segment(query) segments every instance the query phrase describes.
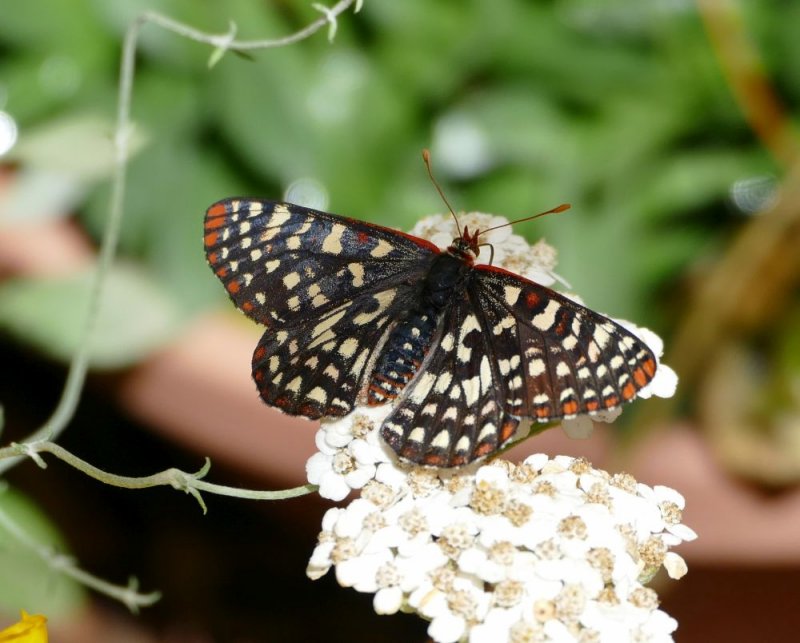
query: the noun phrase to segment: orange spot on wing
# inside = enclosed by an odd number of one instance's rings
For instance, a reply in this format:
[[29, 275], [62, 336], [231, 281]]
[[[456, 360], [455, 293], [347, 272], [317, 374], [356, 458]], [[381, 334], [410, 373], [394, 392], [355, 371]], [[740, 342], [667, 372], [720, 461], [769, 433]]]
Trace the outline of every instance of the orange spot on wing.
[[221, 203], [214, 203], [207, 211], [207, 217], [217, 217], [221, 216], [226, 215], [226, 208], [225, 204]]
[[562, 412], [566, 415], [570, 415], [574, 414], [578, 412], [578, 406], [577, 402], [573, 400], [569, 400], [562, 404]]
[[358, 242], [363, 244], [368, 242], [370, 238], [370, 237], [367, 233], [363, 231], [359, 231], [357, 235], [357, 238]]
[[500, 441], [504, 442], [512, 437], [515, 432], [517, 426], [517, 422], [507, 421], [501, 426], [500, 432]]
[[251, 301], [247, 301], [242, 303], [241, 307], [243, 311], [248, 312], [252, 312], [254, 308], [254, 306]]
[[212, 246], [216, 244], [219, 238], [219, 232], [210, 232], [204, 236], [204, 243], [206, 247]]
[[629, 400], [635, 396], [636, 390], [635, 386], [634, 386], [633, 382], [628, 381], [621, 391], [622, 395], [625, 400]]
[[206, 217], [204, 224], [204, 230], [215, 230], [225, 226], [227, 221], [226, 217]]
[[227, 266], [220, 266], [220, 267], [216, 269], [215, 273], [218, 277], [223, 278], [227, 276], [229, 272], [229, 270]]
[[225, 286], [229, 293], [234, 294], [238, 293], [240, 289], [240, 285], [238, 281], [231, 281], [227, 283], [226, 282]]
[[477, 446], [474, 452], [476, 458], [482, 457], [487, 455], [496, 449], [496, 445], [493, 443], [483, 442]]
[[598, 401], [593, 399], [585, 402], [585, 405], [588, 411], [594, 411], [598, 409], [599, 405]]
[[645, 386], [648, 381], [648, 378], [645, 373], [641, 367], [637, 367], [633, 372], [633, 376], [634, 380], [639, 387]]
[[208, 261], [213, 264], [219, 263], [218, 262], [219, 258], [217, 252], [213, 252], [208, 255]]
[[532, 292], [528, 292], [526, 296], [526, 302], [529, 308], [533, 308], [539, 304], [540, 299], [536, 293]]
[[548, 408], [542, 407], [535, 409], [535, 411], [536, 417], [542, 419], [542, 418], [546, 418], [550, 416], [550, 412]]
[[619, 403], [619, 399], [616, 395], [612, 395], [604, 399], [604, 403], [606, 407], [607, 408], [616, 407]]
[[[448, 466], [447, 462], [442, 454], [427, 453], [421, 460], [422, 464], [430, 466], [441, 467]], [[404, 457], [416, 461], [415, 454], [410, 456], [411, 449], [404, 450]]]
[[656, 369], [656, 365], [654, 359], [649, 358], [641, 364], [645, 371], [650, 377], [654, 376]]
[[266, 353], [266, 349], [262, 346], [258, 346], [254, 353], [254, 357], [253, 355], [254, 360], [262, 360]]

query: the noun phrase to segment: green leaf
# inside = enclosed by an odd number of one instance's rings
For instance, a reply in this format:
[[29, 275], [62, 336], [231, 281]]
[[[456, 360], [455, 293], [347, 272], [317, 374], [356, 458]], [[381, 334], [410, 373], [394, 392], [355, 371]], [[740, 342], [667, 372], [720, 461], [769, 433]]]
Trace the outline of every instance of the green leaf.
[[[175, 306], [152, 279], [132, 267], [117, 265], [108, 274], [98, 319], [90, 341], [90, 364], [97, 368], [119, 368], [133, 364], [166, 342], [179, 327], [180, 317]], [[28, 279], [11, 281], [0, 287], [0, 327], [56, 358], [66, 361], [76, 352], [85, 322], [91, 275], [84, 274], [79, 276], [57, 279]]]
[[[32, 612], [45, 614], [49, 619], [74, 612], [85, 602], [85, 593], [81, 586], [69, 578], [54, 571], [36, 553], [22, 544], [0, 525], [0, 606], [4, 611], [17, 612], [22, 609]], [[63, 539], [47, 517], [27, 497], [16, 491], [8, 488], [0, 492], [0, 510], [15, 522], [37, 546], [49, 548], [58, 553], [67, 553]]]

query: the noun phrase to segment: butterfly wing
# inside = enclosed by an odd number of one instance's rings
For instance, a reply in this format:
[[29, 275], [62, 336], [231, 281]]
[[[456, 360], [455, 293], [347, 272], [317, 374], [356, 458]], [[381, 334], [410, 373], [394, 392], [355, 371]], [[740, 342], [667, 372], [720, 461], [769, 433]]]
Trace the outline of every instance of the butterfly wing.
[[504, 409], [501, 375], [493, 354], [491, 339], [469, 292], [465, 291], [453, 295], [458, 297], [444, 313], [439, 332], [419, 373], [405, 389], [394, 410], [385, 421], [381, 430], [384, 440], [404, 459], [421, 464], [440, 467], [460, 466], [496, 451], [512, 437], [519, 421]]
[[637, 392], [653, 378], [656, 366], [655, 356], [642, 341], [613, 321], [570, 300], [559, 293], [504, 270], [489, 266], [477, 266], [463, 295], [445, 314], [439, 338], [419, 374], [413, 379], [382, 427], [382, 436], [402, 458], [418, 463], [442, 467], [459, 466], [496, 452], [512, 438], [521, 416], [544, 422], [614, 408], [634, 398]]
[[503, 389], [504, 408], [510, 413], [543, 422], [616, 408], [632, 399], [654, 377], [657, 362], [651, 350], [636, 336], [612, 320], [577, 303], [557, 292], [499, 268], [482, 265], [476, 268], [473, 290], [478, 306], [484, 315], [485, 325], [492, 338], [492, 350], [502, 376], [500, 384]]
[[415, 287], [440, 249], [428, 242], [387, 228], [290, 204], [234, 197], [211, 205], [205, 217], [205, 247], [209, 264], [224, 285], [235, 305], [251, 318], [268, 327], [253, 356], [253, 375], [264, 401], [289, 413], [313, 418], [344, 415], [352, 409], [372, 357], [387, 330], [416, 296]]

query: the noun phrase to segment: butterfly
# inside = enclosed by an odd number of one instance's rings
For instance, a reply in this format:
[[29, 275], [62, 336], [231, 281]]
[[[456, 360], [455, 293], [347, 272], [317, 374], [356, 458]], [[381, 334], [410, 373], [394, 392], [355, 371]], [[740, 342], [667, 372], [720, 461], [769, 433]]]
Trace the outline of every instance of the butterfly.
[[655, 376], [656, 356], [639, 338], [615, 322], [553, 290], [497, 266], [477, 263], [480, 235], [487, 231], [463, 229], [445, 250], [426, 240], [390, 228], [287, 203], [248, 198], [228, 198], [211, 205], [206, 214], [204, 243], [208, 262], [238, 309], [266, 328], [253, 354], [252, 373], [262, 401], [289, 414], [313, 419], [345, 416], [358, 405], [393, 405], [381, 428], [381, 436], [403, 460], [436, 467], [457, 467], [494, 454], [511, 440], [522, 417], [541, 423], [614, 409], [631, 400]]

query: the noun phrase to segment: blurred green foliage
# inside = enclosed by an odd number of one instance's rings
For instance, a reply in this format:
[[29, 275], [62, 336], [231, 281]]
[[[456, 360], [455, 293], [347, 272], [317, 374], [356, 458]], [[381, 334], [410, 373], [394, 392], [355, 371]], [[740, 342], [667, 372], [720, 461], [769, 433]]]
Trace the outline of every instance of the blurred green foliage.
[[[720, 73], [692, 3], [679, 1], [597, 0], [402, 0], [366, 0], [362, 13], [342, 15], [335, 43], [329, 45], [324, 32], [292, 47], [255, 51], [252, 62], [230, 53], [209, 71], [210, 48], [146, 24], [142, 31], [131, 114], [142, 147], [130, 165], [121, 253], [141, 261], [154, 282], [188, 314], [225, 298], [204, 263], [201, 240], [202, 212], [214, 200], [239, 193], [280, 199], [291, 182], [309, 177], [325, 188], [329, 210], [402, 228], [443, 207], [427, 178], [419, 156], [422, 147], [432, 148], [435, 169], [454, 206], [517, 217], [569, 201], [572, 213], [518, 226], [532, 239], [543, 235], [561, 251], [560, 272], [592, 307], [665, 330], [656, 297], [674, 293], [674, 280], [687, 264], [719, 244], [741, 216], [727, 197], [735, 181], [778, 172], [750, 132]], [[319, 17], [306, 1], [119, 0], [0, 0], [0, 83], [5, 109], [19, 122], [22, 140], [58, 123], [102, 118], [113, 124], [121, 42], [127, 25], [142, 9], [153, 9], [198, 28], [221, 33], [234, 21], [239, 39], [281, 37]], [[769, 13], [775, 2], [746, 5], [779, 81], [789, 96], [800, 97], [800, 74], [783, 57], [798, 53], [794, 22]], [[107, 217], [108, 183], [94, 174], [72, 178], [83, 188], [77, 212], [97, 238]], [[91, 150], [76, 144], [70, 152], [79, 164]], [[26, 159], [23, 167], [36, 169], [37, 159]]]
[[[79, 584], [65, 575], [55, 572], [35, 553], [21, 544], [4, 529], [0, 527], [0, 609], [21, 609], [32, 606], [52, 619], [76, 611], [85, 599], [85, 592]], [[0, 490], [0, 510], [18, 526], [23, 529], [28, 537], [41, 548], [50, 550], [52, 556], [68, 556], [64, 541], [48, 519], [30, 500], [20, 493], [9, 488]]]

